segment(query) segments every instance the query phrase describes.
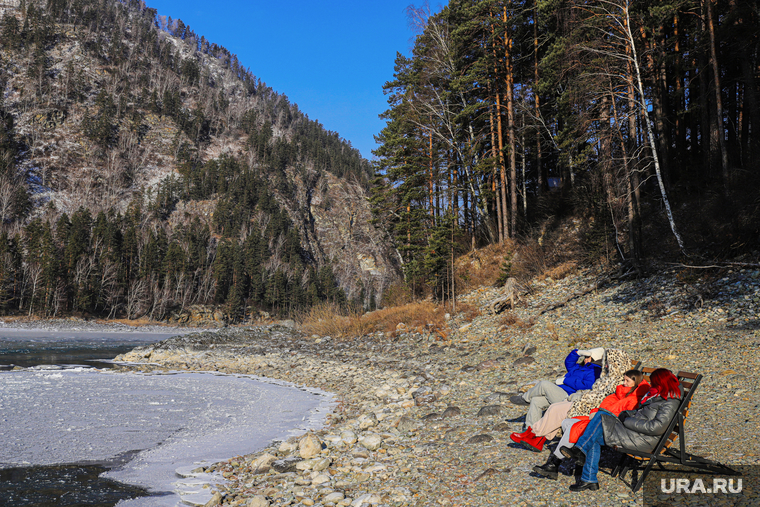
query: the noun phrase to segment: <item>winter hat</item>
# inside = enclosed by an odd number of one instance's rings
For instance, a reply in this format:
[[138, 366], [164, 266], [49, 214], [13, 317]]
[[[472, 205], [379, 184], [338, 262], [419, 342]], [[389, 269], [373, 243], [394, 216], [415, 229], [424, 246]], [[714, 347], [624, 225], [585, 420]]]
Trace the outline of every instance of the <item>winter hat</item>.
[[601, 347], [590, 349], [579, 349], [577, 352], [580, 356], [591, 357], [593, 361], [597, 362], [601, 362], [604, 357], [605, 349]]

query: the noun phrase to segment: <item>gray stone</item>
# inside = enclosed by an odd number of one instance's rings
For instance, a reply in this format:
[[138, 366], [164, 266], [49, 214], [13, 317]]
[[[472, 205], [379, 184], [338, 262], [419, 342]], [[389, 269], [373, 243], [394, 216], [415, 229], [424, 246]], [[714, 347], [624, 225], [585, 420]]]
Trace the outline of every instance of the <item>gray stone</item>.
[[309, 460], [304, 460], [296, 464], [296, 469], [300, 471], [307, 471], [311, 470], [314, 465], [316, 460], [308, 459]]
[[354, 432], [349, 430], [344, 430], [346, 431], [342, 431], [340, 435], [341, 439], [345, 444], [350, 445], [354, 444], [357, 440], [357, 436]]
[[429, 386], [422, 386], [412, 392], [412, 397], [415, 399], [421, 396], [425, 396], [434, 394], [433, 389]]
[[451, 407], [446, 408], [442, 414], [440, 414], [440, 418], [447, 418], [457, 416], [461, 414], [461, 409], [460, 411], [459, 407], [453, 406], [449, 406]]
[[417, 426], [417, 422], [413, 419], [406, 415], [402, 415], [398, 420], [395, 426], [400, 431], [404, 431], [406, 432], [414, 430]]
[[332, 462], [331, 458], [327, 457], [319, 459], [317, 459], [313, 460], [316, 461], [312, 467], [312, 470], [317, 471], [322, 471], [328, 468]]
[[339, 501], [344, 499], [344, 494], [340, 492], [332, 492], [322, 498], [322, 502], [327, 503], [336, 503]]
[[364, 505], [369, 505], [374, 506], [379, 504], [383, 501], [379, 494], [374, 493], [370, 493], [361, 496], [355, 499], [351, 504], [352, 507], [360, 507]]
[[373, 451], [379, 449], [382, 444], [383, 440], [379, 435], [375, 434], [369, 434], [364, 436], [364, 437], [360, 439], [360, 443], [368, 450]]
[[465, 445], [469, 445], [483, 443], [492, 441], [495, 439], [491, 435], [485, 434], [480, 434], [472, 437], [465, 442]]
[[485, 397], [484, 401], [489, 404], [497, 404], [509, 401], [510, 394], [502, 392], [495, 392]]
[[451, 389], [452, 390], [450, 386], [446, 384], [441, 384], [434, 389], [434, 394], [439, 398], [446, 396], [451, 393]]
[[283, 441], [285, 442], [282, 442], [278, 449], [278, 452], [282, 454], [290, 454], [298, 448], [298, 446], [297, 442], [287, 441]]
[[259, 457], [250, 464], [251, 473], [255, 475], [256, 474], [261, 474], [267, 472], [271, 469], [272, 463], [278, 459], [269, 453], [266, 453]]
[[492, 360], [487, 360], [480, 363], [475, 367], [480, 371], [483, 370], [495, 368], [499, 365], [498, 361], [494, 360], [490, 359]]
[[365, 430], [378, 424], [378, 419], [374, 413], [368, 413], [370, 414], [365, 414], [359, 417], [359, 429]]
[[294, 456], [274, 461], [271, 466], [276, 471], [280, 473], [293, 472], [297, 470], [296, 465], [303, 460], [302, 458]]
[[354, 457], [359, 458], [369, 458], [370, 455], [368, 450], [363, 447], [359, 446], [357, 447], [351, 451], [351, 455]]
[[501, 412], [501, 405], [489, 405], [481, 408], [477, 414], [478, 417], [487, 416], [499, 415]]
[[530, 364], [535, 362], [535, 359], [531, 356], [525, 356], [513, 362], [513, 367], [516, 367]]
[[311, 483], [312, 486], [317, 486], [329, 483], [330, 479], [330, 478], [329, 474], [321, 473], [312, 478]]
[[434, 403], [438, 399], [434, 393], [429, 393], [427, 394], [419, 395], [414, 398], [416, 406], [420, 406], [426, 404]]
[[269, 507], [270, 503], [265, 496], [261, 495], [257, 495], [251, 498], [250, 498], [247, 504], [247, 507]]
[[431, 413], [424, 416], [420, 419], [426, 422], [438, 420], [442, 419], [441, 418], [441, 414], [437, 413]]

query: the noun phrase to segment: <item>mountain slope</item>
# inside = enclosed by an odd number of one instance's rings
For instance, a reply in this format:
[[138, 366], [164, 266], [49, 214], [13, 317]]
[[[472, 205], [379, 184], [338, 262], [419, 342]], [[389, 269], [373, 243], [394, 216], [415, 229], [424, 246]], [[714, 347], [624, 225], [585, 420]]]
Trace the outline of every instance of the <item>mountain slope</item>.
[[5, 3], [0, 28], [4, 129], [0, 191], [3, 231], [0, 246], [7, 258], [0, 272], [1, 309], [54, 314], [68, 311], [162, 318], [196, 304], [224, 305], [232, 318], [248, 318], [259, 310], [286, 314], [324, 300], [361, 302], [366, 308], [374, 305], [385, 287], [398, 278], [398, 260], [386, 245], [384, 233], [371, 226], [366, 192], [372, 168], [340, 135], [326, 130], [253, 75], [230, 51], [197, 35], [179, 20], [169, 22], [139, 1], [28, 1]]

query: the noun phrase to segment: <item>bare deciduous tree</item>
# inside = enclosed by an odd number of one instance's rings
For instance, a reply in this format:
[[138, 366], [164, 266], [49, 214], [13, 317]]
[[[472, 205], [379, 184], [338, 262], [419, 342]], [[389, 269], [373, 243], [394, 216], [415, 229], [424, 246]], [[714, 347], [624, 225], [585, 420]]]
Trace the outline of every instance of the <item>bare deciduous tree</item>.
[[[597, 36], [590, 39], [594, 42], [579, 47], [580, 51], [591, 53], [599, 60], [604, 62], [597, 71], [608, 84], [609, 98], [633, 104], [636, 110], [628, 113], [640, 115], [644, 122], [646, 139], [649, 146], [653, 165], [664, 207], [670, 227], [679, 247], [683, 251], [684, 245], [676, 226], [663, 179], [659, 155], [653, 127], [649, 114], [649, 101], [644, 86], [637, 48], [637, 40], [630, 15], [631, 0], [597, 0], [591, 3], [577, 2], [574, 7], [586, 14], [586, 26], [596, 32]], [[633, 97], [628, 93], [632, 82], [635, 93]], [[616, 127], [623, 128], [623, 124]]]
[[6, 220], [10, 217], [13, 206], [14, 197], [17, 187], [5, 174], [0, 177], [0, 224], [4, 224]]
[[127, 295], [126, 307], [127, 317], [131, 320], [144, 313], [145, 308], [148, 302], [148, 285], [145, 279], [141, 278], [132, 281], [130, 284]]
[[29, 311], [28, 316], [31, 317], [34, 308], [35, 300], [41, 279], [43, 270], [41, 264], [34, 262], [32, 263], [28, 263], [24, 265], [24, 278], [29, 281], [30, 288], [29, 303]]
[[[447, 23], [442, 19], [432, 15], [428, 10], [409, 7], [406, 12], [414, 24], [430, 38], [432, 44], [421, 57], [426, 66], [422, 76], [423, 84], [413, 97], [408, 98], [408, 103], [417, 114], [408, 117], [422, 132], [428, 132], [448, 149], [454, 152], [465, 176], [465, 184], [469, 186], [472, 195], [484, 195], [483, 180], [476, 177], [474, 173], [480, 159], [475, 132], [471, 124], [467, 125], [464, 134], [466, 141], [460, 142], [461, 135], [457, 118], [460, 112], [469, 106], [464, 89], [457, 89], [451, 86], [440, 86], [444, 82], [451, 82], [459, 73], [455, 59], [453, 44]], [[488, 203], [486, 199], [478, 199], [475, 204], [482, 221], [487, 227], [487, 232], [491, 240], [497, 236], [490, 225]], [[455, 90], [450, 93], [444, 93], [444, 89]], [[429, 84], [436, 81], [436, 85]]]

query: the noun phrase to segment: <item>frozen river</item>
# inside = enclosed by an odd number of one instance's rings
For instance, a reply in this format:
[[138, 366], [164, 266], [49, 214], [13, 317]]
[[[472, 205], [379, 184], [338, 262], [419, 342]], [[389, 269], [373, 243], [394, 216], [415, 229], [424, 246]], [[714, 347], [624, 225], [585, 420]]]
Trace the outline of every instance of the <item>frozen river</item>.
[[118, 503], [119, 505], [160, 506], [179, 505], [181, 498], [178, 494], [192, 492], [174, 471], [203, 463], [210, 463], [257, 450], [276, 440], [320, 425], [331, 404], [331, 395], [251, 377], [200, 373], [146, 374], [84, 368], [0, 372], [0, 469], [62, 464], [96, 463], [111, 466], [115, 463], [124, 463], [104, 474], [110, 479], [147, 488], [152, 495]]
[[73, 329], [25, 329], [0, 327], [0, 367], [13, 365], [26, 366], [45, 364], [80, 364], [94, 366], [103, 366], [97, 362], [102, 359], [111, 359], [121, 353], [131, 350], [137, 346], [157, 342], [181, 334], [185, 334], [191, 331], [174, 329], [168, 330], [154, 329], [149, 332], [143, 332], [128, 328], [121, 330], [112, 329], [100, 331]]

